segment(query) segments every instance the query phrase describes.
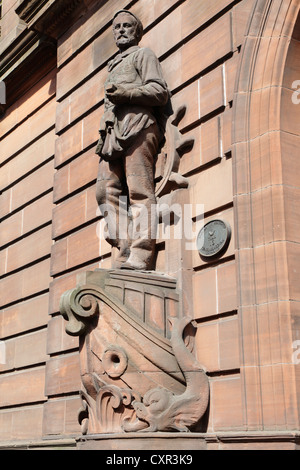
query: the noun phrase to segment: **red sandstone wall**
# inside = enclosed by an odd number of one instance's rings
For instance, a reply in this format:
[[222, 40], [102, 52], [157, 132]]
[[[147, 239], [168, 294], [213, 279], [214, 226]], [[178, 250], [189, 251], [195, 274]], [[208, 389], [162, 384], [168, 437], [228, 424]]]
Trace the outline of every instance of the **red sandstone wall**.
[[[110, 246], [103, 241], [100, 246], [96, 230], [99, 220], [95, 198], [95, 182], [98, 160], [94, 153], [99, 122], [103, 111], [103, 86], [108, 61], [116, 51], [111, 33], [110, 22], [113, 12], [128, 5], [129, 1], [111, 0], [99, 8], [93, 7], [58, 40], [57, 59], [58, 70], [48, 74], [7, 111], [1, 122], [1, 214], [2, 219], [0, 236], [1, 292], [0, 338], [6, 345], [8, 362], [0, 367], [0, 440], [48, 437], [74, 436], [80, 432], [77, 417], [79, 401], [78, 339], [67, 336], [64, 331], [64, 321], [59, 314], [59, 298], [64, 291], [75, 286], [77, 273], [97, 267], [110, 268]], [[232, 108], [234, 85], [245, 28], [254, 0], [231, 1], [227, 0], [202, 1], [196, 0], [139, 0], [134, 2], [131, 10], [140, 17], [146, 29], [142, 45], [151, 47], [160, 58], [166, 79], [173, 94], [173, 105], [188, 104], [188, 112], [181, 124], [182, 134], [195, 136], [194, 150], [182, 158], [180, 171], [190, 179], [189, 195], [191, 203], [205, 204], [205, 221], [219, 216], [230, 223], [234, 234], [231, 146]], [[192, 257], [194, 314], [199, 326], [196, 339], [198, 360], [206, 366], [210, 377], [211, 399], [208, 421], [208, 431], [239, 430], [243, 425], [242, 393], [241, 389], [234, 244], [234, 236], [227, 252], [218, 262], [204, 263], [195, 251]], [[171, 252], [166, 253], [160, 244], [157, 269], [169, 273]]]
[[0, 440], [34, 438], [40, 437], [42, 433], [43, 404], [46, 399], [44, 391], [49, 296], [50, 266], [53, 194], [55, 125], [55, 113], [56, 69], [49, 73], [27, 93], [8, 109], [5, 118], [1, 120], [1, 145], [0, 156], [1, 166], [0, 181], [1, 191], [0, 270], [1, 280], [0, 284], [1, 294], [0, 337], [6, 347], [6, 363], [0, 365]]

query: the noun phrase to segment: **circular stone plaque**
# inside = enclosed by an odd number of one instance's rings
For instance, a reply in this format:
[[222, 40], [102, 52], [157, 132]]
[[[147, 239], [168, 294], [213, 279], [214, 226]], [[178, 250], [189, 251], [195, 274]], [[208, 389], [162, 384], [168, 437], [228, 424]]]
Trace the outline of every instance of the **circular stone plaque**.
[[197, 247], [200, 255], [205, 258], [211, 258], [216, 257], [224, 253], [228, 246], [230, 241], [231, 235], [231, 229], [228, 223], [221, 220], [213, 220], [204, 225], [204, 226], [199, 233], [197, 240]]

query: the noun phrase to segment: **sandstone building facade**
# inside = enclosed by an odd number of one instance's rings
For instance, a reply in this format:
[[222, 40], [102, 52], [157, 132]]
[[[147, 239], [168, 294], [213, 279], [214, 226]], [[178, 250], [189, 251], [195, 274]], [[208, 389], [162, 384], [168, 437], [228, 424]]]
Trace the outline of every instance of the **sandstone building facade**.
[[59, 305], [62, 294], [75, 286], [78, 274], [98, 268], [109, 269], [114, 255], [109, 244], [99, 237], [100, 217], [95, 197], [95, 186], [99, 159], [95, 151], [104, 103], [103, 87], [108, 63], [117, 52], [111, 33], [112, 16], [121, 8], [129, 9], [142, 20], [145, 30], [141, 45], [153, 49], [159, 58], [175, 107], [187, 104], [187, 112], [180, 124], [181, 134], [195, 139], [193, 149], [182, 157], [179, 172], [189, 180], [189, 186], [174, 202], [189, 202], [192, 207], [192, 221], [204, 215], [204, 223], [220, 218], [230, 224], [232, 235], [226, 251], [213, 260], [203, 260], [197, 250], [186, 250], [172, 239], [157, 241], [156, 270], [180, 279], [185, 309], [196, 321], [195, 352], [197, 358], [206, 368], [210, 386], [210, 401], [202, 429], [208, 449], [296, 449], [300, 443], [300, 367], [297, 352], [300, 346], [299, 305], [300, 240], [299, 236], [300, 166], [299, 160], [300, 128], [300, 7], [299, 0], [59, 0], [46, 2], [39, 0], [3, 0], [1, 13], [0, 78], [2, 85], [0, 131], [0, 248], [0, 448], [74, 447], [81, 432], [77, 418], [80, 384], [78, 338], [67, 336]]

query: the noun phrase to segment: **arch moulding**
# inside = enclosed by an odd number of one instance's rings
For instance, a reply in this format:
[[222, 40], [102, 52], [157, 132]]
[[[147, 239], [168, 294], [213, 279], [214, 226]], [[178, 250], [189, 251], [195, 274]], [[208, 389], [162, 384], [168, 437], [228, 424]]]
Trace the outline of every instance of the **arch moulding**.
[[295, 102], [295, 80], [300, 80], [300, 37], [299, 0], [257, 0], [254, 5], [241, 52], [240, 65], [236, 80], [234, 105], [233, 132], [233, 182], [238, 293], [238, 305], [240, 332], [241, 369], [244, 416], [244, 429], [250, 431], [282, 431], [299, 430], [299, 366], [295, 360], [295, 340], [300, 337], [300, 285], [299, 281], [300, 237], [299, 207], [300, 195], [300, 161], [299, 156], [300, 134], [300, 105]]

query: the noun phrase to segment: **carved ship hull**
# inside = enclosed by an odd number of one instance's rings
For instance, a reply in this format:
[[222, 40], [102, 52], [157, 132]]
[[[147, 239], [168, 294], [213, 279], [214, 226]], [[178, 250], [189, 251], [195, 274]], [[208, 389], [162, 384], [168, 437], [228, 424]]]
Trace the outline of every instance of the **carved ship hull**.
[[[188, 430], [184, 424], [182, 429], [173, 416], [166, 419], [161, 416], [167, 409], [178, 407], [178, 398], [182, 396], [185, 403], [191, 398], [190, 390], [197, 388], [196, 400], [198, 407], [193, 404], [193, 421], [199, 421], [199, 411], [202, 416], [206, 409], [208, 400], [208, 382], [202, 366], [198, 364], [186, 346], [190, 338], [187, 334], [185, 344], [183, 338], [185, 327], [190, 323], [190, 319], [179, 320], [179, 298], [176, 289], [176, 280], [165, 275], [121, 270], [97, 270], [84, 274], [79, 281], [78, 287], [65, 293], [61, 300], [61, 312], [68, 321], [65, 329], [70, 335], [80, 335], [80, 359], [83, 407], [79, 415], [83, 433], [94, 434], [152, 430]], [[176, 324], [176, 328], [172, 327], [171, 323]]]

